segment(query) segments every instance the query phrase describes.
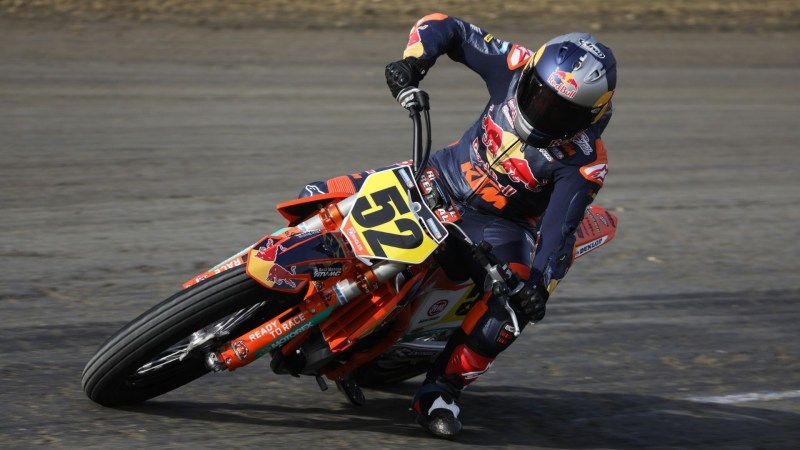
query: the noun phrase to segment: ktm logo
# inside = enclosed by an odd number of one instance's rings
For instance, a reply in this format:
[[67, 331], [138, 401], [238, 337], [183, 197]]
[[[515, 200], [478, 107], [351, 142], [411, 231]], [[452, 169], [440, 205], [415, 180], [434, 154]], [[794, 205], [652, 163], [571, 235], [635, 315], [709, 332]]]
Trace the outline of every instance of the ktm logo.
[[483, 200], [498, 209], [502, 209], [508, 204], [508, 199], [503, 195], [504, 188], [500, 188], [498, 184], [487, 176], [487, 174], [475, 166], [473, 166], [471, 162], [467, 161], [460, 166], [467, 182], [474, 192]]

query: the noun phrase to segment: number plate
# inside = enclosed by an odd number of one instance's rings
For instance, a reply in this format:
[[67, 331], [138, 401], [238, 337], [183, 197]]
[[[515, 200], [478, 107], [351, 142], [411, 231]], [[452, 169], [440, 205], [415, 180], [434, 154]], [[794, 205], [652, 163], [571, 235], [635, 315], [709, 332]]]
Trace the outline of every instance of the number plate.
[[414, 181], [411, 170], [407, 167], [399, 167], [375, 173], [368, 176], [358, 193], [356, 201], [350, 213], [344, 221], [341, 230], [351, 244], [356, 255], [364, 259], [383, 259], [413, 264], [421, 263], [434, 251], [447, 235], [447, 231], [423, 201]]

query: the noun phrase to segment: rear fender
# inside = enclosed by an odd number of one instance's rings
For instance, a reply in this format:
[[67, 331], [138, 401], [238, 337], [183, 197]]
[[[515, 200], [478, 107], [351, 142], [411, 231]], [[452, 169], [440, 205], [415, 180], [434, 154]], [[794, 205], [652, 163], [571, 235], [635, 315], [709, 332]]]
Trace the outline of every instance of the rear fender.
[[615, 235], [618, 221], [616, 216], [603, 208], [595, 205], [590, 205], [587, 209], [583, 219], [575, 233], [576, 239], [574, 247], [574, 258], [576, 259], [596, 249], [612, 240]]
[[281, 215], [289, 221], [289, 225], [293, 226], [306, 218], [326, 205], [334, 202], [338, 202], [352, 195], [352, 193], [340, 192], [332, 192], [308, 197], [304, 197], [284, 202], [277, 205], [276, 208]]

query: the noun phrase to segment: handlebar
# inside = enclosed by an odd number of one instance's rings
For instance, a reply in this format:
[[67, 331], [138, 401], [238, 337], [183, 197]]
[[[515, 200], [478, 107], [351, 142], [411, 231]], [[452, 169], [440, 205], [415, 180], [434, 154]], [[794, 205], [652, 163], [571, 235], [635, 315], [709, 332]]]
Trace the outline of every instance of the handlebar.
[[[429, 96], [426, 92], [418, 88], [412, 87], [408, 87], [401, 90], [396, 99], [401, 106], [409, 111], [409, 116], [413, 122], [413, 164], [412, 168], [416, 180], [419, 181], [429, 160], [431, 145], [431, 133]], [[422, 134], [423, 121], [425, 129], [425, 142], [423, 147], [423, 132]]]
[[[499, 261], [491, 252], [492, 246], [485, 241], [475, 244], [456, 224], [448, 224], [459, 230], [459, 234], [463, 240], [471, 249], [472, 256], [487, 272], [484, 290], [491, 291], [496, 298], [503, 300], [505, 309], [509, 312], [514, 329], [514, 335], [518, 336], [521, 331], [515, 312], [509, 303], [509, 299], [524, 288], [524, 284], [506, 263]], [[401, 106], [409, 111], [409, 116], [413, 122], [413, 171], [415, 179], [419, 182], [428, 163], [431, 147], [431, 132], [429, 95], [424, 91], [415, 87], [407, 87], [400, 91], [396, 99]], [[423, 121], [425, 128], [425, 141], [423, 147], [423, 135], [422, 131]]]

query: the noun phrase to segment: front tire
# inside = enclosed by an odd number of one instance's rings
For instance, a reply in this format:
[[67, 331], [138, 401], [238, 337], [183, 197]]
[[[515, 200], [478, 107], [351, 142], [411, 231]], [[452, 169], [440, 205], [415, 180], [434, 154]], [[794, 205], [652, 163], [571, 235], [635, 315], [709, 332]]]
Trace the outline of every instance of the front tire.
[[[90, 399], [104, 406], [120, 406], [138, 403], [173, 390], [198, 378], [208, 372], [204, 359], [209, 350], [244, 333], [284, 311], [298, 300], [297, 296], [268, 290], [247, 275], [244, 265], [225, 272], [179, 292], [150, 309], [118, 331], [98, 350], [85, 367], [82, 378], [83, 389]], [[207, 329], [218, 329], [227, 337], [211, 339], [195, 347], [198, 337]]]

